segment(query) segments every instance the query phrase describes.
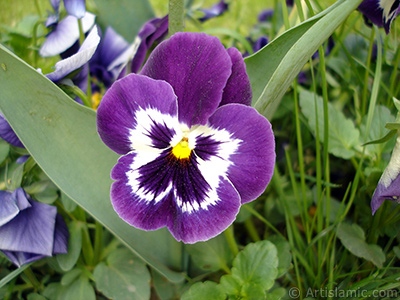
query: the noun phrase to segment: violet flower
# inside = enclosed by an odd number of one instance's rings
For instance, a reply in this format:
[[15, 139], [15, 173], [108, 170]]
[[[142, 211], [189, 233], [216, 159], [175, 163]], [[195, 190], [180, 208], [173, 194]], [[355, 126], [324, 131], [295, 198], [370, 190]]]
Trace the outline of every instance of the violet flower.
[[144, 230], [155, 230], [166, 226], [176, 240], [191, 243], [208, 240], [225, 230], [234, 220], [242, 204], [252, 201], [263, 193], [272, 176], [275, 162], [275, 143], [271, 123], [250, 106], [252, 93], [243, 58], [236, 48], [225, 49], [217, 38], [201, 33], [177, 33], [156, 47], [148, 59], [139, 75], [131, 74], [115, 82], [103, 97], [97, 112], [97, 122], [99, 135], [107, 146], [122, 156], [112, 170], [111, 200], [114, 208], [121, 218], [134, 227]]
[[391, 200], [400, 203], [400, 140], [400, 136], [398, 132], [396, 143], [390, 160], [379, 181], [376, 189], [374, 193], [371, 202], [372, 215], [373, 215], [385, 200]]
[[229, 8], [229, 4], [225, 1], [224, 0], [220, 0], [217, 4], [213, 5], [210, 9], [198, 9], [204, 13], [204, 16], [198, 19], [200, 22], [204, 22], [208, 20], [221, 15]]
[[25, 192], [22, 188], [18, 188], [14, 192], [0, 191], [0, 249], [13, 263], [19, 267], [24, 264], [29, 263], [42, 258], [51, 256], [56, 254], [67, 253], [67, 248], [69, 235], [67, 227], [61, 215], [57, 214], [57, 207], [34, 201]]
[[379, 27], [384, 27], [386, 34], [388, 34], [390, 30], [391, 24], [392, 22], [400, 12], [400, 1], [396, 0], [364, 0], [358, 7], [359, 11], [363, 14], [366, 20], [368, 20], [374, 24]]

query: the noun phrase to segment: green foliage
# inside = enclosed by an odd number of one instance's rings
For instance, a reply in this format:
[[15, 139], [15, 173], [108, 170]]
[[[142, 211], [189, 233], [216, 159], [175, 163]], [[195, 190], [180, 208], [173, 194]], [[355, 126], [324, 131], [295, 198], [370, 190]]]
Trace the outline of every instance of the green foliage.
[[[331, 103], [328, 103], [329, 133], [329, 140], [328, 151], [334, 155], [345, 159], [349, 159], [355, 155], [355, 150], [360, 144], [359, 138], [360, 136], [360, 132], [355, 126], [352, 120], [348, 119], [342, 112], [337, 110]], [[321, 141], [324, 141], [324, 117], [323, 98], [305, 90], [300, 91], [300, 105], [303, 113], [308, 119], [308, 123], [315, 136], [318, 126], [319, 137]]]
[[386, 259], [385, 255], [380, 247], [376, 245], [367, 244], [365, 240], [365, 234], [362, 228], [356, 224], [340, 223], [337, 229], [337, 235], [343, 245], [347, 249], [352, 253], [357, 256], [373, 262], [377, 267], [382, 268], [384, 263]]
[[97, 289], [109, 298], [117, 300], [142, 299], [150, 299], [150, 274], [144, 263], [135, 258], [129, 250], [125, 249], [120, 249], [113, 252], [108, 256], [106, 262], [99, 263], [96, 267], [93, 274]]

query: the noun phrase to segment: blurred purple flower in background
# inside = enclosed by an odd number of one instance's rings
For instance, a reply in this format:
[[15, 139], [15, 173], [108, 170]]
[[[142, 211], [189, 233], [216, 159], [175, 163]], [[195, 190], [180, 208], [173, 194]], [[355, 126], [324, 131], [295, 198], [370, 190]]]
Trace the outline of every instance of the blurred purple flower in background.
[[212, 8], [206, 9], [198, 9], [204, 13], [204, 16], [198, 19], [200, 22], [204, 22], [208, 20], [221, 15], [229, 8], [229, 4], [226, 1], [222, 0], [216, 4], [211, 7]]
[[32, 262], [42, 258], [51, 256], [56, 254], [67, 253], [69, 235], [67, 227], [61, 215], [57, 213], [57, 208], [49, 205], [32, 200], [30, 196], [21, 188], [17, 188], [14, 192], [0, 191], [0, 249], [13, 263], [19, 267], [24, 264]]

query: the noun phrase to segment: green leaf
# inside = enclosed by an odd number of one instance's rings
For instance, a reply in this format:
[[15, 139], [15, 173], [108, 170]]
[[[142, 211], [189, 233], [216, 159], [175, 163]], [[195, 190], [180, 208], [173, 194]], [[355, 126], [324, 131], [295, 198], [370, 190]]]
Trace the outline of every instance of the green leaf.
[[364, 232], [362, 228], [356, 224], [340, 223], [337, 229], [337, 236], [341, 241], [344, 247], [357, 257], [360, 257], [372, 262], [375, 265], [380, 268], [382, 268], [383, 264], [386, 259], [385, 255], [381, 248], [377, 245], [367, 244], [365, 240], [365, 236]]
[[46, 298], [36, 293], [32, 293], [27, 296], [27, 300], [46, 300]]
[[5, 141], [1, 141], [0, 144], [0, 164], [2, 164], [7, 157], [9, 153], [10, 149], [10, 145], [6, 142]]
[[[337, 110], [331, 103], [328, 103], [329, 127], [329, 136], [328, 151], [335, 156], [348, 159], [354, 156], [355, 154], [354, 148], [359, 146], [359, 140], [360, 132], [355, 126], [352, 120], [346, 118], [342, 112]], [[299, 102], [303, 113], [307, 118], [309, 124], [315, 136], [317, 123], [316, 120], [315, 107], [317, 104], [319, 135], [319, 137], [322, 142], [324, 141], [324, 126], [323, 99], [311, 92], [304, 90], [300, 92]]]
[[144, 263], [139, 261], [126, 249], [118, 249], [110, 254], [107, 259], [107, 263], [101, 263], [96, 266], [93, 274], [95, 279], [97, 289], [103, 293], [106, 296], [112, 299], [119, 300], [142, 299], [150, 299], [150, 274]]
[[207, 281], [203, 283], [201, 282], [197, 283], [191, 286], [191, 288], [182, 295], [181, 300], [202, 300], [206, 299], [219, 300], [225, 300], [226, 296], [222, 289], [217, 283], [209, 281]]
[[[382, 140], [389, 139], [394, 136], [397, 131], [390, 131], [384, 127], [386, 124], [395, 121], [395, 118], [387, 107], [378, 104], [375, 108], [369, 132], [367, 133], [365, 132], [366, 128], [367, 118], [368, 117], [364, 116], [360, 129], [362, 137], [367, 137], [367, 139], [362, 141], [364, 143], [372, 141], [377, 141]], [[369, 145], [364, 149], [366, 149], [365, 153], [369, 156], [376, 157], [380, 157], [384, 151], [390, 152], [394, 145], [394, 138], [392, 143], [385, 144], [381, 143], [377, 143]]]
[[81, 225], [77, 222], [70, 222], [69, 226], [69, 233], [68, 250], [67, 254], [57, 254], [56, 258], [60, 267], [64, 271], [68, 271], [72, 269], [76, 263], [79, 257], [81, 252], [82, 242], [82, 229]]
[[145, 22], [154, 17], [153, 10], [148, 0], [137, 0], [133, 1], [127, 0], [120, 0], [116, 3], [108, 0], [94, 0], [98, 11], [98, 17], [96, 21], [100, 24], [103, 29], [110, 26], [118, 33], [124, 37], [128, 42], [132, 42], [141, 27]]
[[226, 293], [230, 295], [241, 296], [245, 297], [249, 296], [249, 286], [257, 290], [261, 289], [264, 291], [270, 289], [273, 285], [278, 273], [278, 260], [277, 249], [273, 243], [265, 240], [250, 244], [249, 244], [237, 255], [233, 262], [232, 273], [231, 275], [226, 275], [221, 278], [221, 285]]
[[279, 261], [278, 266], [278, 273], [277, 278], [278, 278], [285, 274], [291, 266], [292, 257], [290, 251], [290, 246], [287, 240], [280, 236], [276, 235], [271, 237], [267, 239], [276, 246], [277, 250], [278, 260]]
[[268, 44], [267, 46], [245, 60], [253, 91], [253, 106], [262, 114], [269, 118], [271, 118], [276, 110], [284, 94], [309, 58], [316, 52], [320, 45], [329, 38], [337, 27], [344, 22], [350, 13], [354, 11], [363, 0], [340, 0], [326, 10], [295, 27], [291, 28]]
[[60, 199], [63, 206], [65, 210], [69, 212], [73, 212], [77, 206], [77, 205], [72, 199], [68, 197], [65, 193], [61, 192], [61, 196]]
[[200, 268], [211, 271], [216, 271], [222, 269], [227, 269], [231, 262], [233, 258], [232, 253], [229, 247], [224, 235], [220, 235], [216, 237], [205, 242], [200, 242], [195, 244], [189, 245], [185, 245], [187, 250], [196, 265]]
[[73, 101], [54, 84], [0, 45], [0, 64], [6, 68], [0, 68], [0, 108], [14, 130], [35, 160], [48, 176], [61, 190], [102, 224], [128, 247], [134, 253], [160, 272], [171, 281], [176, 282], [183, 280], [183, 275], [170, 269], [180, 269], [181, 244], [176, 242], [167, 230], [163, 229], [151, 232], [147, 232], [133, 228], [119, 218], [112, 207], [109, 196], [111, 183], [110, 172], [113, 166], [117, 162], [118, 156], [103, 144], [97, 133], [95, 111], [82, 106]]
[[78, 300], [96, 300], [96, 297], [95, 292], [93, 287], [90, 283], [88, 277], [82, 273], [79, 277], [74, 280], [71, 285], [65, 287], [65, 291], [61, 293], [61, 295], [60, 300], [67, 300], [71, 299]]

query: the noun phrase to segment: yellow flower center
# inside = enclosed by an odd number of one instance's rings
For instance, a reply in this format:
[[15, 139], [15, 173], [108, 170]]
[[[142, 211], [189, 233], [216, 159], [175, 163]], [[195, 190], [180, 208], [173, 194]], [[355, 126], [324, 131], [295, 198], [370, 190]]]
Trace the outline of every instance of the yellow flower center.
[[176, 158], [181, 159], [188, 159], [191, 153], [191, 149], [189, 147], [188, 140], [185, 136], [177, 145], [172, 148], [172, 154], [175, 155]]
[[96, 92], [92, 94], [92, 107], [95, 111], [96, 110], [102, 98], [102, 95], [98, 92]]

